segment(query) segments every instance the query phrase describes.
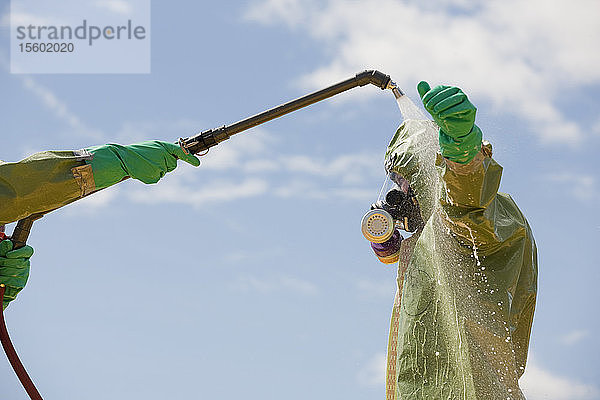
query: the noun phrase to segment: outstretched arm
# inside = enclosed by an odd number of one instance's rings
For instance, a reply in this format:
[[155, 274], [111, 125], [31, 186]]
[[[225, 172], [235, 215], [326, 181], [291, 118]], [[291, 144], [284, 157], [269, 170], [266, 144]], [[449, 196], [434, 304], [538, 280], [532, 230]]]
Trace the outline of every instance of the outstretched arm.
[[150, 141], [129, 145], [108, 144], [89, 148], [81, 151], [49, 151], [37, 153], [18, 162], [6, 163], [0, 161], [0, 224], [5, 224], [19, 220], [35, 213], [47, 212], [65, 205], [91, 193], [119, 182], [126, 177], [137, 179], [145, 183], [155, 183], [167, 173], [175, 169], [178, 158], [197, 167], [200, 162], [194, 155], [187, 154], [176, 144], [159, 141]]

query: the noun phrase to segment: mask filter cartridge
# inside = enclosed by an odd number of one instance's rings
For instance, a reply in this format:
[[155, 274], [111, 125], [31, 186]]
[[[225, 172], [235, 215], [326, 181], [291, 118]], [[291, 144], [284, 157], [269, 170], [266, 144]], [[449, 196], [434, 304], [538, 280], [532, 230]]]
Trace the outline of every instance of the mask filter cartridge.
[[390, 239], [394, 233], [395, 229], [395, 225], [394, 220], [390, 213], [382, 209], [374, 209], [367, 212], [363, 217], [361, 223], [361, 230], [366, 239], [374, 243], [383, 243]]
[[399, 258], [400, 248], [402, 237], [399, 231], [395, 227], [394, 220], [390, 213], [382, 209], [373, 209], [365, 214], [361, 222], [361, 229], [365, 238], [371, 242], [371, 246], [377, 256], [382, 263], [389, 264], [397, 262]]

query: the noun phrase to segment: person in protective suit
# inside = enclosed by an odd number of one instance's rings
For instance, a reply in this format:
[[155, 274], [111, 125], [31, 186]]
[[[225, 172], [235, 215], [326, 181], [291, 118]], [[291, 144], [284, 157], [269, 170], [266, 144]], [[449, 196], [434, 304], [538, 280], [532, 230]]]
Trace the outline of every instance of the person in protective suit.
[[[37, 153], [18, 162], [13, 163], [0, 161], [0, 226], [22, 219], [32, 214], [48, 212], [130, 177], [148, 184], [155, 183], [167, 173], [175, 169], [178, 158], [195, 166], [200, 164], [198, 158], [183, 151], [179, 145], [160, 141], [150, 141], [129, 145], [108, 144], [75, 151], [48, 151]], [[13, 244], [0, 230], [0, 283], [6, 286], [3, 304], [3, 310], [24, 287], [28, 278], [33, 249], [28, 245], [13, 251]]]
[[492, 145], [482, 141], [482, 131], [474, 124], [476, 109], [458, 87], [436, 86], [432, 90], [427, 82], [420, 82], [418, 90], [426, 110], [431, 114], [437, 126], [432, 121], [408, 120], [401, 125], [392, 139], [386, 153], [386, 170], [399, 180], [408, 182], [418, 201], [420, 219], [416, 233], [400, 242], [396, 296], [393, 308], [388, 346], [386, 388], [386, 400], [415, 399], [467, 399], [471, 400], [508, 399], [525, 399], [517, 382], [524, 372], [536, 300], [537, 282], [537, 250], [529, 224], [511, 197], [498, 191], [503, 168], [492, 159]]

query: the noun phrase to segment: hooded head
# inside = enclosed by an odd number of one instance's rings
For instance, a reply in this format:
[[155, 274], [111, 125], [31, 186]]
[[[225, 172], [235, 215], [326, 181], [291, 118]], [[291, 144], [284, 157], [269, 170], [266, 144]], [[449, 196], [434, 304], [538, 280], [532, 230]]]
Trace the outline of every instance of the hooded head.
[[408, 184], [415, 194], [423, 221], [427, 221], [432, 214], [438, 195], [439, 179], [436, 169], [436, 155], [438, 151], [438, 139], [437, 126], [432, 121], [420, 120], [407, 120], [398, 128], [387, 149], [385, 160], [385, 167], [388, 174], [398, 174], [401, 178], [400, 183], [404, 185]]

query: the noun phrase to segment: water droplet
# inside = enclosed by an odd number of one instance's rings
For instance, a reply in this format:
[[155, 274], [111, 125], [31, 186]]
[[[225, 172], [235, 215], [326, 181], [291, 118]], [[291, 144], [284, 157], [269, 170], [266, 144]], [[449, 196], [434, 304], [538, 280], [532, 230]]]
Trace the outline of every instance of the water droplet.
[[440, 354], [437, 350], [435, 353], [436, 356], [439, 356]]

